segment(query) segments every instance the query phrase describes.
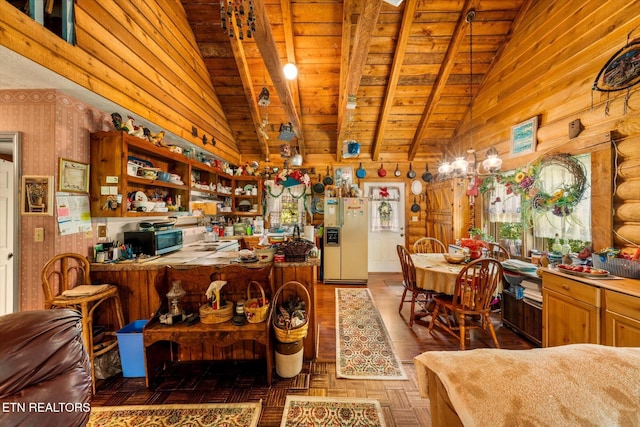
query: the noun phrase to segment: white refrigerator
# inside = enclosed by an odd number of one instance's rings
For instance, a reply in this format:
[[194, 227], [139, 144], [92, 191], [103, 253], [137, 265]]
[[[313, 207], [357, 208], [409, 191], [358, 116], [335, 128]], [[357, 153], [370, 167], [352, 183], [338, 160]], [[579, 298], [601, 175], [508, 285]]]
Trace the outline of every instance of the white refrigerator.
[[368, 279], [368, 229], [369, 225], [368, 204], [368, 198], [339, 198], [325, 197], [324, 221], [323, 278], [324, 283], [339, 283], [366, 284]]

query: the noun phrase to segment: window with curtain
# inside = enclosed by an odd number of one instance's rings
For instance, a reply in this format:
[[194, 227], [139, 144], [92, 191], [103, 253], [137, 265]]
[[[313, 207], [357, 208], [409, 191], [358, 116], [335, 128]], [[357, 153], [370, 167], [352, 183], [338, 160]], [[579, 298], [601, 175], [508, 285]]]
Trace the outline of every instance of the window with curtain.
[[[520, 196], [514, 193], [508, 194], [507, 188], [503, 183], [497, 182], [484, 200], [486, 213], [488, 211], [489, 231], [493, 238], [507, 248], [512, 256], [528, 256], [529, 251], [533, 249], [543, 251], [550, 250], [550, 246], [556, 235], [570, 244], [573, 252], [577, 252], [587, 245], [591, 243], [591, 197], [590, 186], [587, 185], [582, 200], [573, 208], [573, 212], [569, 216], [560, 217], [548, 212], [536, 212], [532, 215], [531, 223], [524, 227], [523, 209]], [[548, 165], [540, 171], [540, 178], [545, 188], [553, 189], [558, 188], [571, 179], [569, 170], [559, 165]], [[584, 166], [587, 183], [591, 183], [591, 154], [585, 154], [573, 157]]]
[[296, 224], [304, 226], [306, 222], [306, 187], [304, 184], [288, 187], [277, 185], [272, 181], [265, 181], [266, 193], [266, 212], [265, 216], [269, 221], [270, 227], [275, 228], [292, 226]]

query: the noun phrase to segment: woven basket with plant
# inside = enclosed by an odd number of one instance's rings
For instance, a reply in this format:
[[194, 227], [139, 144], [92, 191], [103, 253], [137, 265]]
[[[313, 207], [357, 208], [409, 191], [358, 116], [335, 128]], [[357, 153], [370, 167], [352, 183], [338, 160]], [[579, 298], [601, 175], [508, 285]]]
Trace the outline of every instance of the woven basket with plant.
[[[247, 290], [247, 299], [244, 304], [244, 310], [248, 323], [259, 323], [265, 321], [268, 316], [270, 304], [265, 295], [264, 290], [260, 283], [256, 281], [250, 281]], [[258, 288], [261, 295], [259, 298], [251, 298], [251, 289], [252, 285]]]
[[[274, 304], [278, 304], [283, 292], [286, 287], [292, 287], [296, 288], [296, 293], [292, 293], [286, 301], [282, 301], [272, 312], [272, 325], [274, 329], [274, 333], [277, 340], [282, 343], [293, 343], [307, 337], [311, 309], [310, 298], [308, 291], [300, 282], [294, 281], [289, 281], [282, 285], [278, 290], [273, 298]], [[304, 298], [304, 301], [297, 292], [300, 291]]]

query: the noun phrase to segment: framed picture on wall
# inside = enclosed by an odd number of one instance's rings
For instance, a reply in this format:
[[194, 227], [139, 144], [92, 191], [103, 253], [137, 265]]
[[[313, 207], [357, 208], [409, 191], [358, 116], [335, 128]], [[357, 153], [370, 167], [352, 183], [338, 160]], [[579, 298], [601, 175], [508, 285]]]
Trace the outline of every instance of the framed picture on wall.
[[61, 158], [59, 160], [59, 192], [67, 192], [88, 193], [89, 189], [89, 165], [87, 164]]
[[52, 216], [54, 207], [53, 204], [53, 196], [54, 176], [38, 176], [24, 175], [22, 178], [22, 189], [21, 211], [23, 215], [45, 215]]
[[518, 124], [511, 128], [511, 155], [512, 157], [534, 152], [536, 149], [537, 137], [538, 117], [536, 116]]

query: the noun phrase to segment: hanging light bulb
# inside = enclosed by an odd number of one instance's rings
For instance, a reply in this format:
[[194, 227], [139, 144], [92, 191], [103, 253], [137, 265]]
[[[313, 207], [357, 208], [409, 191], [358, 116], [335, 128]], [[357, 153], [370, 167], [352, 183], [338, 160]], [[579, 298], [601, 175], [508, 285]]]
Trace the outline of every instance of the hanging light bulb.
[[298, 73], [297, 67], [293, 64], [292, 63], [288, 63], [284, 65], [283, 70], [285, 76], [288, 80], [292, 80], [296, 78]]

